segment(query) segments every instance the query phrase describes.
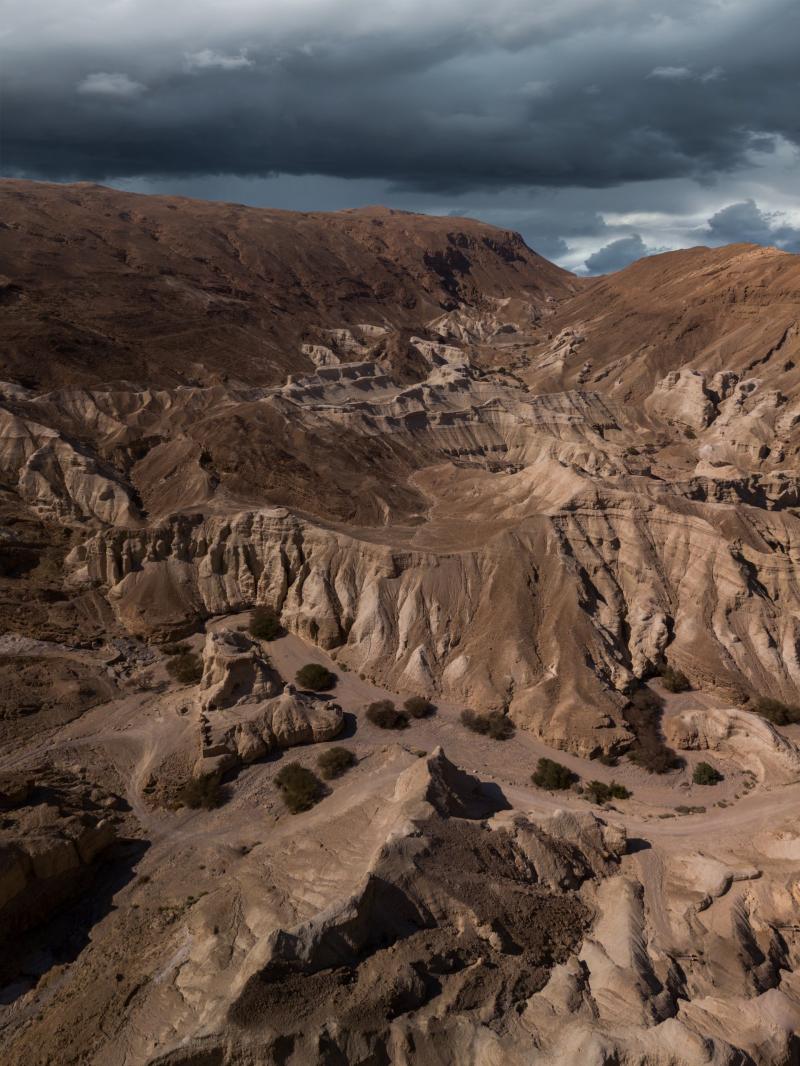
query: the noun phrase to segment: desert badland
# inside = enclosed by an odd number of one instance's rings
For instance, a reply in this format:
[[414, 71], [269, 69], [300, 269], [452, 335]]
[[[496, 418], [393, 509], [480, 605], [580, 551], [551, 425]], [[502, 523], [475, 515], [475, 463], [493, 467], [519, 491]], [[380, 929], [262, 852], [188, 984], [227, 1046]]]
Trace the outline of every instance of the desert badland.
[[751, 243], [652, 255], [606, 277], [577, 277], [534, 253], [516, 233], [469, 220], [379, 209], [294, 213], [121, 192], [91, 184], [54, 185], [10, 180], [0, 184], [0, 805], [1, 1041], [8, 1066], [247, 1066], [325, 1064], [680, 1066], [789, 1066], [800, 1054], [800, 256]]

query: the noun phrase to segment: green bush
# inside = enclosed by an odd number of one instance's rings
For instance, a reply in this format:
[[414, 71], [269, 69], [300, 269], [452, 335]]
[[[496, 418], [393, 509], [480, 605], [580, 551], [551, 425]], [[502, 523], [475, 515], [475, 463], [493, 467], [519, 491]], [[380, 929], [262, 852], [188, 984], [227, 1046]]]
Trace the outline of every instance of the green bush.
[[694, 769], [692, 780], [695, 784], [711, 786], [716, 784], [723, 780], [723, 775], [710, 764], [706, 762], [700, 762]]
[[500, 711], [492, 711], [485, 714], [481, 714], [470, 710], [463, 710], [460, 719], [464, 726], [474, 732], [491, 738], [495, 740], [508, 740], [514, 735], [515, 729], [513, 722]]
[[195, 684], [200, 681], [203, 671], [202, 661], [196, 653], [189, 651], [182, 651], [173, 656], [167, 665], [167, 671], [178, 682], [186, 685]]
[[319, 663], [310, 663], [303, 666], [296, 674], [296, 682], [304, 689], [316, 691], [328, 690], [336, 684], [336, 675]]
[[638, 743], [628, 752], [631, 762], [650, 773], [662, 775], [678, 768], [682, 765], [681, 759], [675, 752], [662, 742], [654, 743], [641, 742], [641, 738]]
[[398, 730], [405, 729], [409, 723], [409, 715], [404, 711], [398, 710], [392, 701], [382, 700], [371, 703], [367, 708], [366, 717], [373, 724], [384, 729], [394, 729]]
[[321, 783], [314, 773], [298, 763], [292, 762], [281, 768], [275, 778], [276, 784], [282, 792], [283, 799], [289, 811], [294, 814], [310, 809], [322, 798], [323, 792]]
[[630, 702], [624, 713], [628, 724], [637, 739], [628, 752], [630, 759], [637, 765], [652, 773], [663, 774], [681, 765], [681, 761], [674, 751], [666, 745], [660, 731], [660, 719], [664, 704], [663, 700], [648, 687], [640, 687], [631, 697]]
[[766, 697], [760, 697], [755, 700], [752, 709], [758, 714], [774, 724], [782, 726], [800, 723], [800, 707], [793, 705], [788, 705], [774, 699]]
[[603, 765], [611, 767], [617, 766], [619, 762], [619, 757], [615, 754], [601, 750], [591, 753], [589, 759], [598, 761]]
[[224, 801], [219, 776], [215, 774], [208, 774], [199, 777], [193, 778], [186, 782], [178, 794], [178, 799], [183, 805], [192, 809], [202, 808], [208, 810], [220, 807]]
[[413, 696], [404, 701], [404, 709], [412, 717], [418, 719], [427, 717], [434, 713], [435, 709], [434, 705], [424, 697], [418, 696]]
[[668, 691], [672, 693], [678, 693], [690, 691], [692, 686], [687, 676], [682, 671], [677, 670], [670, 666], [666, 666], [661, 673], [661, 679], [663, 687]]
[[630, 798], [632, 794], [626, 787], [612, 780], [610, 784], [595, 780], [588, 783], [585, 788], [585, 794], [596, 804], [601, 805], [609, 802], [613, 799], [620, 799], [622, 800]]
[[579, 778], [569, 768], [551, 759], [543, 757], [538, 760], [537, 769], [532, 776], [532, 781], [538, 787], [549, 790], [566, 790]]
[[343, 747], [333, 747], [323, 752], [318, 756], [317, 765], [323, 780], [331, 780], [342, 775], [357, 762], [355, 756], [351, 750]]
[[279, 616], [273, 608], [268, 606], [258, 606], [251, 613], [249, 628], [250, 634], [257, 639], [265, 641], [273, 641], [282, 634], [282, 628]]

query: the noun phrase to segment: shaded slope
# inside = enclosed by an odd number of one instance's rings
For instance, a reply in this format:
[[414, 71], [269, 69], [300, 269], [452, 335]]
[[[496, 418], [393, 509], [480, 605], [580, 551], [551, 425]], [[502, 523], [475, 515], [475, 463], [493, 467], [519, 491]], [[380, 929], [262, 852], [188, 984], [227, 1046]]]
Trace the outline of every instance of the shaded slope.
[[419, 216], [378, 208], [336, 213], [292, 213], [176, 198], [139, 196], [88, 184], [66, 185], [0, 181], [0, 297], [2, 308], [0, 377], [39, 387], [127, 379], [153, 384], [219, 380], [220, 376], [260, 384], [282, 380], [287, 371], [313, 366], [298, 350], [303, 340], [317, 340], [315, 331], [367, 322], [396, 327], [419, 324], [441, 312], [465, 306], [475, 309], [511, 291], [535, 302], [571, 291], [579, 282], [526, 247], [519, 235], [470, 220]]

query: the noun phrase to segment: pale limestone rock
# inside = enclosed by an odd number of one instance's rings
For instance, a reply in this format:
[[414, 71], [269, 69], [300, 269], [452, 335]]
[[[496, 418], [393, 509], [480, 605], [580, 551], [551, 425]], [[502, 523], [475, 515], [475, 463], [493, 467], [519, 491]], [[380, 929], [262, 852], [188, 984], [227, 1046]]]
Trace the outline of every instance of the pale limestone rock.
[[203, 654], [203, 674], [200, 684], [201, 707], [206, 711], [233, 706], [240, 703], [261, 701], [276, 695], [281, 690], [277, 677], [261, 654], [258, 645], [243, 633], [229, 629], [212, 631], [207, 634]]
[[251, 762], [273, 751], [332, 739], [342, 730], [344, 719], [341, 707], [332, 700], [323, 701], [297, 691], [293, 685], [287, 684], [279, 696], [260, 702], [250, 701], [201, 713], [200, 725], [201, 745], [200, 758], [195, 767], [195, 775], [212, 771], [212, 765], [214, 772], [224, 772], [240, 762]]
[[679, 749], [716, 751], [732, 757], [743, 767], [750, 770], [760, 779], [768, 778], [772, 782], [798, 779], [800, 775], [800, 750], [795, 743], [783, 735], [769, 722], [760, 716], [739, 708], [703, 708], [685, 711], [669, 719], [664, 726], [669, 742]]
[[669, 373], [656, 387], [649, 400], [649, 406], [652, 411], [666, 420], [676, 422], [698, 431], [706, 429], [715, 418], [717, 411], [712, 394], [707, 386], [705, 374], [700, 371], [686, 368]]
[[140, 516], [128, 490], [120, 481], [111, 467], [106, 467], [93, 457], [76, 449], [53, 430], [32, 420], [21, 419], [0, 407], [0, 470], [16, 483], [21, 496], [37, 510], [57, 520], [95, 519], [106, 525], [129, 526], [137, 524]]

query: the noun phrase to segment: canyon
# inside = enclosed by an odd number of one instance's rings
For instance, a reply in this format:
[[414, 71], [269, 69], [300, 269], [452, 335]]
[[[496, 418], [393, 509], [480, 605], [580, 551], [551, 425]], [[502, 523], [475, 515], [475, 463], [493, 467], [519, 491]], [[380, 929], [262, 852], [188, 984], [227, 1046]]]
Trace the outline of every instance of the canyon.
[[[800, 1056], [800, 839], [796, 825], [800, 771], [800, 257], [750, 244], [653, 255], [605, 278], [576, 277], [535, 254], [518, 234], [471, 220], [378, 209], [298, 214], [103, 189], [6, 180], [0, 187], [0, 668], [5, 682], [0, 719], [0, 916], [24, 936], [2, 976], [0, 1023], [8, 1063], [176, 1066], [418, 1063], [787, 1066]], [[344, 743], [355, 764], [298, 814], [286, 810], [278, 774]], [[390, 733], [366, 715], [371, 704], [423, 696], [436, 711]], [[501, 715], [512, 735], [501, 741], [465, 729], [462, 711]], [[569, 768], [572, 787], [548, 791], [530, 780], [543, 757]], [[335, 680], [315, 691], [295, 678], [305, 663], [324, 665]], [[213, 782], [212, 806], [186, 802], [192, 782]], [[271, 612], [276, 631], [258, 636], [258, 610]], [[598, 801], [597, 781], [630, 793]], [[708, 759], [719, 783], [695, 780]]]

